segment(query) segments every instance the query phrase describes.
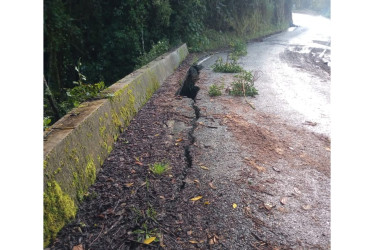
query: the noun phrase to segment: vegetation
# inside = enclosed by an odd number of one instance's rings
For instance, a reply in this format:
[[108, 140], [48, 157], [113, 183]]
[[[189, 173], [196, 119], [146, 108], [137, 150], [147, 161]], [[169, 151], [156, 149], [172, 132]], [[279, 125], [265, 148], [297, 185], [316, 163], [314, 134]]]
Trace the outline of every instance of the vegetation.
[[213, 66], [213, 70], [214, 72], [231, 73], [237, 73], [242, 71], [244, 69], [237, 63], [237, 59], [235, 58], [229, 59], [230, 57], [224, 63], [222, 57], [219, 57]]
[[149, 167], [149, 169], [154, 175], [158, 175], [158, 176], [163, 174], [167, 169], [168, 171], [169, 165], [167, 163], [161, 162], [157, 162], [153, 164], [152, 163]]
[[237, 79], [232, 83], [231, 89], [229, 93], [230, 95], [239, 96], [250, 96], [252, 97], [259, 94], [257, 90], [254, 86], [254, 79], [252, 73], [249, 71], [244, 71], [234, 77]]
[[331, 1], [329, 0], [293, 0], [293, 2], [295, 9], [308, 9], [313, 10], [325, 16], [330, 17]]
[[218, 96], [222, 95], [222, 94], [221, 90], [225, 87], [223, 85], [219, 86], [215, 84], [212, 84], [209, 88], [208, 94], [210, 95], [208, 96], [215, 97], [213, 96]]
[[[193, 0], [189, 1], [169, 0], [131, 0], [107, 1], [87, 0], [81, 1], [45, 0], [44, 8], [44, 116], [51, 119], [50, 125], [63, 116], [80, 101], [92, 99], [102, 88], [110, 85], [180, 43], [186, 42], [190, 51], [210, 50], [231, 45], [235, 52], [234, 56], [240, 56], [244, 51], [242, 45], [249, 39], [268, 34], [288, 27], [292, 20], [291, 12], [292, 0]], [[90, 83], [74, 84], [80, 80], [86, 81], [81, 75], [87, 76]]]

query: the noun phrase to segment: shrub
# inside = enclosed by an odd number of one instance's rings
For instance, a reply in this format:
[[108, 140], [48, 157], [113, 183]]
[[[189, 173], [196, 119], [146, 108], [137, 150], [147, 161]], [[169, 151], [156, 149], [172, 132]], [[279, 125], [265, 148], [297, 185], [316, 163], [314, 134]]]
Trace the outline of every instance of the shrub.
[[137, 63], [136, 68], [139, 68], [145, 65], [153, 60], [159, 56], [163, 54], [169, 50], [170, 46], [169, 41], [166, 39], [165, 39], [158, 41], [156, 44], [152, 45], [152, 47], [149, 52], [145, 53], [136, 59]]
[[239, 39], [235, 40], [230, 42], [230, 46], [232, 49], [232, 54], [237, 57], [246, 55], [247, 53], [247, 47], [245, 42]]
[[239, 96], [250, 96], [252, 97], [259, 94], [257, 90], [254, 86], [253, 76], [251, 72], [249, 71], [244, 71], [234, 77], [237, 79], [232, 83], [231, 89], [229, 93], [230, 95]]
[[225, 87], [223, 85], [219, 86], [215, 84], [214, 84], [209, 87], [209, 91], [208, 92], [209, 96], [213, 97], [214, 96], [218, 96], [222, 95], [222, 94], [221, 90]]
[[[231, 73], [238, 73], [242, 71], [243, 69], [237, 62], [235, 59], [237, 58], [232, 58], [231, 60], [227, 60], [224, 64], [222, 57], [219, 57], [213, 66], [213, 70], [214, 72]], [[233, 59], [235, 60], [232, 60]]]

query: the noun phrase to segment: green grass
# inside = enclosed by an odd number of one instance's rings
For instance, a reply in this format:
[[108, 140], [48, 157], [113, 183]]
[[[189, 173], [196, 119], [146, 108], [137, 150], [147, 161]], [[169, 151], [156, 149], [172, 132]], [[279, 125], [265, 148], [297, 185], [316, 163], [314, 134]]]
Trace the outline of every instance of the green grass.
[[229, 60], [225, 62], [224, 63], [222, 57], [219, 57], [213, 66], [213, 70], [214, 72], [231, 73], [238, 73], [242, 71], [243, 69], [237, 62], [236, 60]]
[[210, 95], [208, 96], [215, 97], [213, 96], [218, 96], [222, 95], [222, 94], [221, 90], [225, 87], [223, 85], [219, 86], [215, 84], [212, 84], [209, 88], [208, 94]]
[[155, 175], [161, 175], [167, 171], [169, 167], [170, 166], [166, 163], [162, 162], [157, 162], [153, 164], [152, 163], [149, 167], [149, 170]]

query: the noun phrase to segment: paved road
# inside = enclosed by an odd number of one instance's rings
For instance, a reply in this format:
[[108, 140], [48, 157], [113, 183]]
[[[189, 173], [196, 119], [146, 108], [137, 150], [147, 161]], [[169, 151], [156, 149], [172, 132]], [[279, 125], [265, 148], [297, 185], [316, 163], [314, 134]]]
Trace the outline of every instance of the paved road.
[[[321, 65], [326, 68], [330, 63], [330, 20], [319, 16], [312, 16], [301, 14], [293, 14], [294, 24], [300, 26], [291, 28], [286, 32], [269, 37], [260, 42], [249, 43], [247, 49], [248, 55], [240, 59], [239, 62], [246, 70], [256, 71], [260, 71], [261, 76], [255, 85], [259, 90], [260, 96], [253, 101], [256, 107], [268, 113], [273, 113], [286, 118], [296, 125], [306, 122], [317, 123], [317, 126], [308, 126], [310, 130], [330, 136], [330, 75], [320, 67]], [[220, 53], [213, 56], [201, 64], [207, 68], [213, 64], [218, 56], [226, 57], [224, 53]]]
[[[209, 86], [213, 84], [224, 84], [226, 89], [234, 79], [233, 74], [214, 73], [210, 68], [219, 56], [226, 58], [226, 53], [218, 53], [200, 63], [205, 67], [197, 84], [200, 88], [195, 105], [201, 110], [195, 131], [196, 145], [192, 155], [195, 166], [208, 165], [210, 170], [203, 178], [216, 184], [218, 196], [214, 198], [217, 205], [211, 215], [215, 225], [210, 228], [219, 228], [220, 235], [232, 249], [253, 249], [257, 248], [272, 249], [297, 249], [301, 248], [330, 249], [330, 90], [329, 57], [330, 53], [329, 20], [322, 17], [294, 14], [294, 23], [299, 26], [282, 33], [268, 37], [262, 41], [248, 44], [248, 55], [241, 58], [238, 62], [246, 69], [256, 73], [261, 77], [254, 83], [259, 92], [258, 96], [249, 99], [256, 109], [252, 109], [243, 98], [233, 97], [225, 93], [220, 97], [209, 98], [208, 93]], [[234, 203], [238, 203], [239, 211], [234, 210], [229, 206]]]

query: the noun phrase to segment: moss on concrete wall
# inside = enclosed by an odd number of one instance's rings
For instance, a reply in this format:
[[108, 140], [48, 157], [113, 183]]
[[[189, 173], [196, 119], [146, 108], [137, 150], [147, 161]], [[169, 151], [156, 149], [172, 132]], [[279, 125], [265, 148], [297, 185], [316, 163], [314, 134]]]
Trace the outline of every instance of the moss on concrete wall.
[[183, 45], [175, 51], [156, 60], [121, 80], [106, 90], [112, 96], [108, 99], [103, 99], [86, 103], [73, 110], [51, 127], [52, 131], [46, 138], [44, 145], [44, 245], [47, 246], [56, 236], [59, 230], [70, 220], [74, 218], [79, 202], [83, 200], [90, 185], [94, 183], [97, 174], [104, 161], [112, 150], [114, 143], [127, 126], [138, 111], [149, 99], [162, 83], [184, 59], [188, 53], [187, 46]]

